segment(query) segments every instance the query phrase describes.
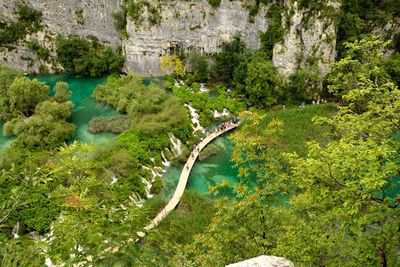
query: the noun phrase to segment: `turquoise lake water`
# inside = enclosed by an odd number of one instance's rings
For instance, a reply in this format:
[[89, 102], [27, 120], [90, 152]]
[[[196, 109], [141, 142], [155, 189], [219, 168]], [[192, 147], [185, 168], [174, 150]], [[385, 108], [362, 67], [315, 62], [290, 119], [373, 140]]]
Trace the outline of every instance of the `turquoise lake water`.
[[[77, 130], [72, 140], [78, 140], [90, 144], [104, 144], [115, 138], [115, 134], [100, 134], [96, 135], [90, 134], [87, 130], [89, 121], [96, 116], [111, 116], [119, 114], [113, 108], [97, 103], [92, 99], [92, 94], [96, 86], [105, 82], [105, 78], [79, 78], [70, 76], [56, 75], [43, 75], [41, 76], [33, 76], [30, 78], [35, 78], [49, 85], [52, 91], [56, 82], [61, 81], [67, 82], [69, 84], [69, 88], [72, 93], [72, 101], [75, 105], [71, 118], [71, 122], [77, 125]], [[8, 147], [14, 138], [12, 137], [6, 137], [0, 133], [0, 151]], [[0, 129], [2, 134], [2, 125], [0, 125]]]
[[[202, 162], [198, 161], [194, 166], [188, 180], [187, 189], [195, 191], [202, 194], [208, 194], [208, 187], [221, 183], [223, 181], [227, 181], [230, 185], [239, 182], [238, 173], [238, 169], [234, 167], [231, 156], [235, 145], [227, 138], [227, 133], [226, 135], [217, 138], [212, 143], [219, 147], [220, 153]], [[162, 193], [162, 198], [169, 199], [173, 194], [179, 179], [179, 177], [184, 165], [170, 167], [164, 175], [165, 189]], [[229, 195], [229, 192], [223, 192], [225, 193]]]
[[[117, 136], [113, 134], [91, 134], [87, 131], [89, 121], [96, 116], [111, 116], [119, 114], [113, 108], [100, 104], [94, 101], [92, 94], [96, 86], [105, 82], [105, 78], [80, 78], [68, 76], [56, 75], [32, 76], [49, 85], [52, 90], [57, 81], [63, 81], [69, 83], [69, 88], [72, 92], [72, 101], [75, 105], [71, 118], [71, 122], [78, 126], [73, 140], [78, 140], [90, 144], [105, 144]], [[209, 186], [214, 185], [225, 180], [231, 183], [236, 183], [238, 174], [231, 161], [231, 156], [233, 148], [233, 144], [228, 140], [227, 135], [223, 135], [212, 142], [220, 148], [220, 154], [212, 157], [202, 162], [196, 163], [189, 178], [188, 184], [187, 188], [203, 194], [207, 194]], [[183, 165], [170, 167], [164, 175], [165, 189], [162, 195], [167, 198], [171, 197], [177, 184]], [[2, 136], [2, 125], [0, 125], [1, 134], [0, 135], [0, 151], [8, 147], [14, 138]], [[155, 80], [144, 80], [146, 86], [151, 82], [157, 84], [162, 84], [161, 80], [157, 79]]]

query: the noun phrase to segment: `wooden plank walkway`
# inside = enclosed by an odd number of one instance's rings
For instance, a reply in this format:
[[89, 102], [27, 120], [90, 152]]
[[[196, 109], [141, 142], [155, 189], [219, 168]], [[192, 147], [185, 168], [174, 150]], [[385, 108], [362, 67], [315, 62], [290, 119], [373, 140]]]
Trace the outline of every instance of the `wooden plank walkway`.
[[[187, 161], [184, 167], [180, 176], [179, 181], [173, 196], [169, 202], [164, 208], [144, 229], [148, 231], [152, 229], [158, 225], [168, 214], [174, 210], [179, 203], [183, 194], [185, 190], [190, 173], [202, 149], [208, 145], [212, 141], [219, 136], [237, 127], [240, 124], [229, 123], [222, 129], [218, 131], [215, 131], [207, 135], [195, 148], [192, 152]], [[138, 235], [145, 235], [142, 232]]]

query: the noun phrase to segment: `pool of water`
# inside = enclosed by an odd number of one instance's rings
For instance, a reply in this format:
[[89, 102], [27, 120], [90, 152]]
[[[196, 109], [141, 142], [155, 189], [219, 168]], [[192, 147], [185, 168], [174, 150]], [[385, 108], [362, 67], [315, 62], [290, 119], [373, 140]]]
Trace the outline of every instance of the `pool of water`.
[[[105, 78], [95, 78], [89, 77], [79, 78], [71, 76], [57, 75], [41, 75], [37, 76], [30, 76], [30, 78], [35, 78], [49, 85], [52, 91], [56, 82], [61, 81], [67, 82], [72, 93], [71, 101], [75, 104], [71, 118], [71, 122], [78, 126], [74, 136], [71, 141], [74, 140], [78, 140], [90, 144], [104, 144], [115, 138], [116, 135], [110, 133], [93, 135], [88, 132], [88, 124], [91, 119], [96, 116], [111, 116], [118, 115], [118, 112], [112, 108], [98, 103], [93, 99], [92, 94], [96, 86], [105, 82]], [[2, 133], [2, 125], [0, 125], [1, 134], [0, 135], [0, 151], [8, 147], [14, 138], [12, 137], [5, 137]]]
[[[219, 147], [220, 153], [201, 162], [197, 161], [193, 168], [188, 180], [187, 189], [195, 191], [202, 194], [208, 194], [208, 190], [209, 186], [213, 186], [227, 180], [228, 184], [233, 184], [239, 182], [238, 173], [238, 169], [234, 167], [231, 156], [235, 145], [227, 138], [228, 134], [225, 135], [217, 138], [212, 143]], [[170, 167], [164, 175], [164, 183], [165, 187], [162, 193], [162, 197], [166, 199], [170, 199], [174, 192], [180, 176], [180, 174], [184, 166], [182, 165]], [[229, 194], [229, 192], [222, 192], [225, 194]]]
[[0, 124], [0, 151], [1, 151], [7, 148], [11, 143], [14, 139], [13, 137], [5, 136], [3, 134], [3, 126], [4, 125]]
[[99, 134], [93, 135], [88, 132], [88, 124], [91, 119], [96, 116], [114, 116], [120, 114], [111, 107], [96, 102], [92, 96], [93, 92], [98, 85], [105, 82], [105, 78], [95, 78], [89, 77], [79, 78], [70, 76], [54, 75], [43, 75], [39, 76], [33, 77], [49, 85], [52, 90], [56, 82], [61, 81], [67, 82], [72, 93], [71, 101], [75, 104], [71, 118], [71, 122], [78, 126], [73, 140], [78, 140], [90, 144], [103, 144], [113, 139], [117, 135], [106, 133], [108, 134]]

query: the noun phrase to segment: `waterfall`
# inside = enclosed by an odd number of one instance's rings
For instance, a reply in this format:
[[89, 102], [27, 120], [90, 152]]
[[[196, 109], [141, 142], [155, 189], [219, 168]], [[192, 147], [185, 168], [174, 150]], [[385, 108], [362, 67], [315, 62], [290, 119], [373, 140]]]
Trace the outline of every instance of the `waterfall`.
[[168, 133], [168, 134], [170, 138], [170, 140], [173, 146], [173, 151], [175, 151], [175, 155], [178, 156], [182, 154], [182, 152], [181, 145], [182, 145], [181, 141], [177, 138], [171, 133]]
[[218, 110], [214, 110], [214, 114], [213, 112], [214, 118], [216, 118], [225, 117], [230, 115], [230, 112], [226, 109], [225, 109], [221, 112], [216, 111]]
[[12, 232], [13, 238], [19, 238], [20, 236], [18, 235], [19, 227], [19, 222], [17, 222], [17, 224], [13, 227]]
[[149, 199], [153, 197], [154, 196], [150, 194], [152, 186], [152, 183], [148, 181], [144, 178], [142, 178], [142, 182], [146, 185], [145, 189], [146, 193], [146, 197]]
[[115, 185], [113, 184], [117, 183], [118, 179], [113, 175], [112, 177], [112, 181], [111, 181], [110, 185]]
[[45, 261], [45, 265], [48, 267], [53, 267], [54, 266], [51, 259], [48, 257], [46, 257]]
[[203, 83], [200, 84], [200, 89], [199, 89], [201, 93], [204, 93], [209, 92], [209, 89], [205, 87], [205, 84]]
[[193, 107], [187, 104], [184, 105], [189, 109], [189, 110], [191, 114], [192, 119], [191, 119], [193, 126], [192, 124], [193, 130], [193, 132], [200, 131], [204, 133], [205, 131], [205, 130], [200, 124], [199, 119], [199, 115]]
[[163, 151], [161, 153], [162, 161], [163, 159], [162, 164], [164, 167], [169, 167], [170, 165], [170, 163], [166, 158]]

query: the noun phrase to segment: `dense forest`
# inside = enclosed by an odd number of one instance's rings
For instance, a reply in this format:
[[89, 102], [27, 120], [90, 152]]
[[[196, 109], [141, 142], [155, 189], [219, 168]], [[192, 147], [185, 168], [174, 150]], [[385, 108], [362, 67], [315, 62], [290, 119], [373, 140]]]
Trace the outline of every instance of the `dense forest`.
[[[89, 144], [76, 139], [77, 126], [72, 120], [75, 105], [69, 83], [58, 81], [52, 88], [36, 76], [25, 74], [8, 66], [6, 61], [0, 64], [0, 121], [4, 135], [14, 138], [11, 144], [0, 151], [0, 266], [168, 266], [222, 266], [262, 255], [273, 255], [286, 258], [296, 266], [399, 266], [400, 257], [400, 34], [374, 33], [371, 28], [400, 18], [400, 6], [395, 1], [347, 0], [335, 16], [337, 27], [336, 58], [326, 75], [319, 72], [313, 62], [288, 77], [281, 76], [272, 61], [273, 48], [285, 35], [284, 1], [244, 1], [252, 18], [265, 5], [272, 5], [267, 15], [271, 21], [269, 29], [260, 36], [260, 49], [247, 48], [241, 33], [221, 45], [220, 53], [205, 55], [196, 50], [186, 51], [176, 50], [161, 57], [160, 66], [166, 75], [156, 80], [123, 73], [124, 51], [102, 43], [95, 37], [84, 38], [77, 35], [57, 36], [54, 54], [32, 41], [29, 46], [45, 60], [56, 60], [59, 65], [59, 75], [107, 77], [96, 88], [92, 96], [98, 105], [112, 108], [116, 115], [92, 117], [87, 130], [94, 135], [111, 134], [115, 137], [103, 145]], [[187, 189], [177, 208], [154, 229], [143, 234], [144, 228], [169, 201], [161, 194], [167, 189], [163, 171], [171, 165], [181, 166], [191, 155], [192, 149], [218, 125], [238, 117], [242, 124], [227, 137], [235, 145], [231, 157], [240, 181], [233, 184], [225, 181], [209, 187], [207, 196]], [[0, 22], [0, 48], [12, 45], [29, 34], [40, 31], [43, 15], [26, 4], [16, 6], [17, 22]], [[125, 0], [120, 12], [114, 13], [115, 26], [125, 35], [127, 18], [141, 23], [143, 9], [153, 10], [151, 24], [158, 25], [158, 9], [146, 1]], [[324, 13], [333, 11], [318, 1], [302, 0], [297, 5], [305, 10]], [[203, 159], [222, 152], [212, 146], [202, 152]], [[216, 9], [222, 2], [208, 0]]]

